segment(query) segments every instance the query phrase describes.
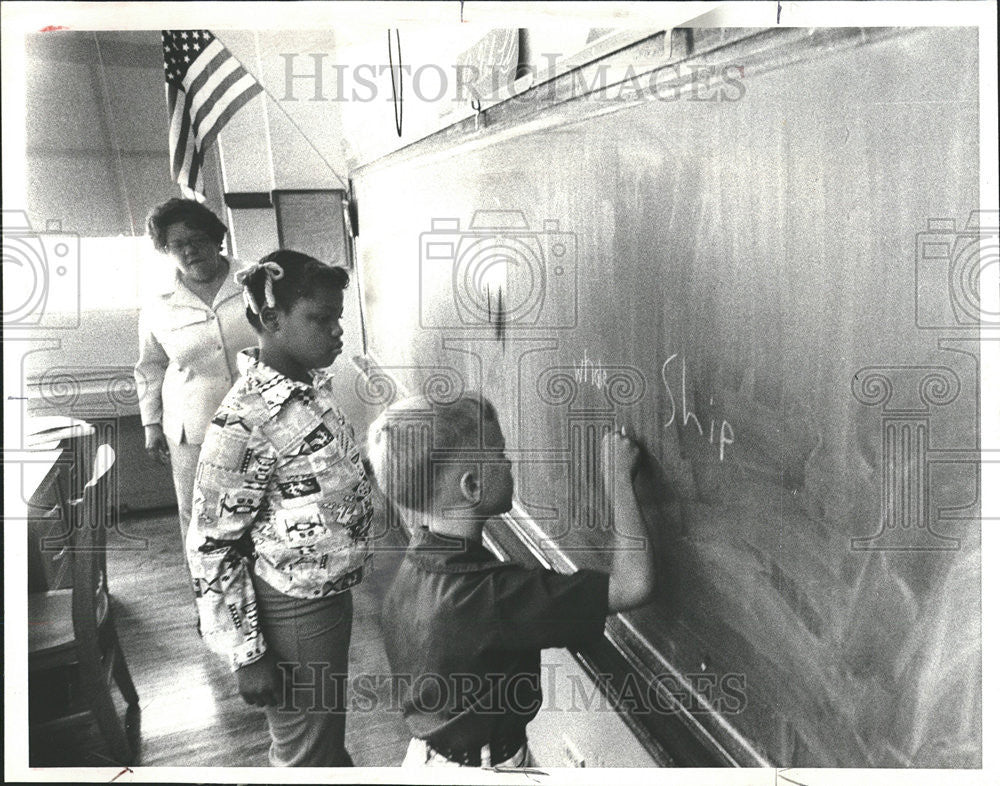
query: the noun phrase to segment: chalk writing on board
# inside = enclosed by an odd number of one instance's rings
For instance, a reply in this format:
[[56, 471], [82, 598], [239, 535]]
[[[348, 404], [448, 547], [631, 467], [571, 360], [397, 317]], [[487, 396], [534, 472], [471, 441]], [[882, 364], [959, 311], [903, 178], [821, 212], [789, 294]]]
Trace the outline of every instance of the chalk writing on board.
[[585, 349], [583, 360], [574, 363], [575, 372], [575, 379], [578, 384], [584, 385], [589, 384], [601, 390], [606, 388], [608, 381], [608, 373], [601, 361], [595, 362], [589, 359], [587, 351]]
[[[707, 438], [710, 444], [718, 445], [719, 461], [724, 461], [726, 446], [735, 443], [735, 433], [731, 424], [724, 418], [718, 424], [714, 416], [709, 419], [709, 429], [707, 435], [701, 419], [693, 410], [688, 409], [687, 390], [686, 358], [680, 355], [680, 422], [683, 427], [693, 424], [701, 436]], [[661, 377], [670, 403], [670, 412], [663, 428], [670, 428], [678, 417], [677, 402], [668, 378], [668, 366], [678, 358], [678, 353], [674, 353], [661, 366]], [[710, 405], [715, 400], [710, 398]]]

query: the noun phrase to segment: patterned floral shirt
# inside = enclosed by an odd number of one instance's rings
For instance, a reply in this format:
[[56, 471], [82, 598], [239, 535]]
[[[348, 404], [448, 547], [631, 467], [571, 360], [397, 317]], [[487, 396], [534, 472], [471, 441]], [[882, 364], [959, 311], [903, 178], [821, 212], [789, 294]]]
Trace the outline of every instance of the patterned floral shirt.
[[202, 637], [213, 651], [226, 658], [233, 670], [258, 660], [267, 648], [257, 621], [255, 595], [250, 570], [280, 592], [299, 598], [316, 598], [343, 591], [360, 582], [372, 558], [368, 536], [373, 509], [371, 485], [365, 473], [353, 430], [334, 401], [328, 373], [314, 370], [312, 386], [292, 380], [258, 361], [256, 348], [239, 352], [240, 379], [226, 396], [209, 427], [200, 453], [187, 550], [199, 612]]

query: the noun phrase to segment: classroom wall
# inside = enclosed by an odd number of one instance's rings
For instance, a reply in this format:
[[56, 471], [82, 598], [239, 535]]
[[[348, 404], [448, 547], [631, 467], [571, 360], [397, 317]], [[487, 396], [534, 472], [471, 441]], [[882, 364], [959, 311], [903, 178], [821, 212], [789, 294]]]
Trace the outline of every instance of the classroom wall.
[[[102, 31], [98, 32], [58, 32], [26, 36], [25, 43], [27, 78], [25, 112], [28, 176], [25, 204], [4, 204], [5, 209], [27, 208], [35, 229], [45, 229], [48, 220], [61, 220], [63, 229], [101, 237], [141, 230], [146, 202], [167, 198], [173, 190], [169, 181], [166, 142], [166, 108], [163, 96], [162, 50], [157, 32]], [[163, 118], [163, 123], [149, 122], [150, 118]]]
[[[136, 31], [57, 31], [25, 36], [27, 85], [25, 106], [27, 182], [23, 201], [5, 200], [5, 231], [11, 210], [15, 210], [24, 245], [21, 267], [4, 265], [5, 290], [12, 293], [30, 292], [24, 303], [5, 302], [5, 319], [23, 310], [26, 316], [15, 335], [33, 342], [37, 351], [26, 353], [21, 381], [31, 399], [45, 399], [51, 379], [61, 379], [59, 395], [66, 397], [71, 387], [78, 392], [74, 407], [106, 399], [106, 391], [137, 359], [137, 324], [140, 301], [172, 270], [169, 262], [154, 252], [144, 236], [146, 214], [154, 206], [179, 193], [170, 178], [160, 30]], [[216, 152], [210, 150], [205, 165], [207, 204], [220, 213], [222, 204]], [[122, 414], [137, 414], [134, 401], [119, 402]]]

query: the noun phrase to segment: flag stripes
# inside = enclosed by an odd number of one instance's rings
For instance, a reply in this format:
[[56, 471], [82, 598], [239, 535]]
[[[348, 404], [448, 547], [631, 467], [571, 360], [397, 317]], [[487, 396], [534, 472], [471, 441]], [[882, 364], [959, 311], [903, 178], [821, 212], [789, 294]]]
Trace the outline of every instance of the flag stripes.
[[261, 86], [208, 30], [162, 30], [167, 103], [170, 116], [169, 143], [172, 176], [186, 195], [203, 198], [202, 166], [204, 154], [229, 119], [251, 99], [262, 91]]

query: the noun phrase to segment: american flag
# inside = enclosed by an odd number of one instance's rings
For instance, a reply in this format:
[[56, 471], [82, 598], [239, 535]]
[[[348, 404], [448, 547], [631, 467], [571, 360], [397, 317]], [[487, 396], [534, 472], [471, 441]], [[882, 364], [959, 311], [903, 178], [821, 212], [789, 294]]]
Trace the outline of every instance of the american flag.
[[262, 90], [261, 86], [208, 30], [162, 30], [167, 103], [170, 114], [169, 145], [172, 176], [186, 196], [203, 200], [202, 169], [203, 156], [229, 118]]

